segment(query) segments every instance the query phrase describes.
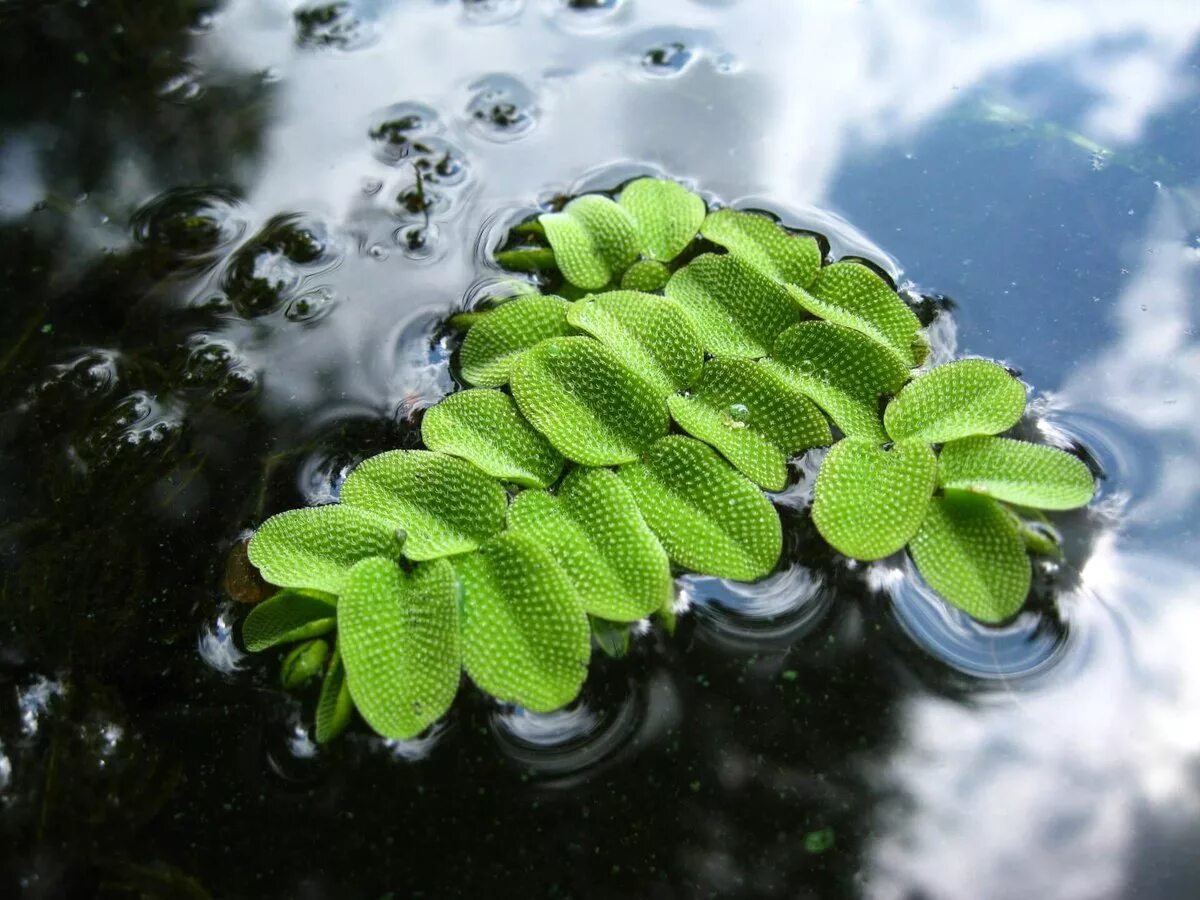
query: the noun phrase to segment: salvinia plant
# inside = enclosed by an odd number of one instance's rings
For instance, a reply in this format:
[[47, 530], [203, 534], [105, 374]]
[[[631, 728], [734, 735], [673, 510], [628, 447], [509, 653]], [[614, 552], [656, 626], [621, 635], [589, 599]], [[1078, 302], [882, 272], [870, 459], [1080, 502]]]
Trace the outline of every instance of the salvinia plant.
[[536, 711], [551, 711], [576, 699], [586, 677], [593, 641], [616, 653], [631, 623], [651, 617], [673, 623], [674, 572], [683, 571], [748, 582], [768, 576], [781, 560], [781, 521], [767, 493], [785, 489], [791, 458], [825, 446], [810, 512], [820, 535], [838, 552], [856, 560], [879, 560], [906, 549], [924, 581], [946, 601], [983, 623], [1002, 623], [1021, 610], [1031, 586], [1029, 550], [1053, 552], [1035, 525], [1038, 512], [1084, 506], [1093, 497], [1094, 479], [1086, 464], [1062, 450], [1001, 436], [1023, 416], [1027, 389], [1005, 367], [985, 359], [962, 359], [921, 371], [929, 348], [916, 314], [884, 278], [858, 260], [826, 262], [815, 237], [788, 231], [763, 214], [707, 207], [702, 198], [671, 181], [646, 178], [627, 184], [617, 197], [588, 193], [513, 229], [516, 244], [496, 257], [509, 270], [552, 272], [559, 296], [528, 291], [485, 311], [451, 317], [464, 334], [457, 359], [463, 389], [426, 410], [420, 428], [425, 449], [388, 451], [360, 462], [342, 484], [337, 504], [284, 512], [265, 521], [249, 543], [249, 559], [279, 592], [251, 610], [241, 633], [250, 651], [299, 643], [284, 659], [283, 683], [290, 688], [321, 677], [315, 736], [327, 741], [345, 728], [355, 708], [374, 730], [388, 738], [411, 739], [448, 711], [460, 687], [461, 671], [492, 697]]

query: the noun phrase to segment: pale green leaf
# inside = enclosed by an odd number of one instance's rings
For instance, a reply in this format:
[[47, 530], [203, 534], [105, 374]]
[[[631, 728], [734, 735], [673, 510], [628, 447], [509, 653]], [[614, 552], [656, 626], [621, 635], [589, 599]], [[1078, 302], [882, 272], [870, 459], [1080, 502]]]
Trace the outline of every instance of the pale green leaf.
[[1081, 460], [1057, 448], [1000, 437], [976, 436], [947, 442], [943, 447], [939, 459], [939, 482], [945, 487], [977, 492], [1008, 502], [1041, 509], [1063, 510], [1087, 505], [1094, 493], [1094, 479], [1089, 469]]
[[812, 514], [815, 525], [826, 541], [843, 554], [861, 560], [881, 559], [901, 549], [915, 534], [923, 521], [935, 486], [936, 459], [931, 448], [921, 441], [902, 441], [885, 450], [869, 440], [844, 439], [833, 446], [824, 459], [815, 484]]
[[336, 619], [336, 597], [297, 590], [284, 590], [256, 605], [247, 616], [242, 625], [242, 638], [247, 651], [256, 652], [284, 643], [320, 636], [333, 630]]
[[579, 336], [548, 339], [524, 355], [512, 372], [512, 393], [523, 415], [567, 458], [588, 466], [605, 466], [630, 461], [643, 449], [667, 431], [668, 419], [665, 401], [649, 382], [634, 373], [612, 352], [591, 338]]
[[399, 558], [404, 538], [393, 524], [366, 511], [342, 504], [286, 511], [270, 518], [256, 531], [247, 548], [248, 557], [268, 583], [285, 588], [309, 589], [338, 596], [349, 569], [359, 560], [372, 556]]
[[1000, 433], [1015, 425], [1024, 411], [1026, 396], [1024, 385], [998, 363], [979, 359], [963, 359], [939, 366], [913, 380], [888, 405], [884, 418], [885, 428], [892, 439], [918, 438], [931, 443], [940, 443], [975, 435]]
[[462, 376], [468, 383], [483, 387], [498, 387], [507, 383], [513, 362], [524, 352], [546, 338], [567, 334], [569, 330], [566, 319], [567, 302], [556, 296], [529, 296], [508, 302], [491, 311], [473, 325], [462, 343], [460, 361]]
[[315, 715], [315, 735], [317, 743], [323, 744], [333, 740], [343, 732], [349, 724], [354, 708], [346, 677], [339, 644], [335, 644], [334, 650], [322, 684]]
[[597, 294], [590, 301], [573, 304], [567, 316], [570, 325], [589, 334], [610, 349], [627, 366], [647, 380], [664, 396], [690, 386], [700, 375], [704, 354], [700, 341], [683, 310], [675, 303], [663, 297], [623, 290]]
[[672, 592], [673, 583], [667, 555], [643, 519], [628, 487], [608, 469], [576, 469], [567, 476], [557, 492], [525, 491], [518, 495], [508, 509], [507, 520], [509, 528], [533, 537], [551, 553], [573, 583], [587, 612], [614, 621], [627, 622], [643, 618], [659, 608]]
[[920, 325], [919, 319], [885, 280], [865, 265], [849, 261], [842, 261], [821, 269], [810, 288], [790, 287], [791, 294], [802, 307], [820, 318], [858, 330], [892, 350], [906, 367], [915, 364], [914, 347]]
[[924, 522], [910, 543], [910, 550], [917, 567], [927, 584], [945, 599], [978, 620], [989, 623], [1001, 622], [1015, 615], [1024, 604], [1031, 583], [1031, 566], [1018, 528], [1011, 515], [992, 499], [967, 492], [948, 490], [932, 500]]
[[673, 418], [688, 433], [716, 448], [740, 471], [767, 490], [779, 491], [786, 487], [788, 458], [804, 449], [828, 444], [833, 440], [825, 416], [806, 396], [768, 367], [747, 359], [717, 357], [705, 363], [701, 381], [690, 394], [669, 397], [667, 402]]
[[545, 713], [568, 704], [577, 696], [585, 678], [591, 649], [588, 619], [571, 581], [549, 552], [536, 539], [516, 531], [506, 531], [476, 553], [454, 561], [462, 584], [463, 663], [474, 683], [494, 697]]
[[621, 658], [627, 655], [631, 641], [631, 628], [629, 624], [624, 622], [613, 622], [593, 616], [589, 616], [592, 635], [597, 645], [605, 655], [615, 659]]
[[621, 468], [618, 474], [629, 487], [645, 519], [675, 563], [699, 573], [751, 582], [769, 573], [777, 563], [782, 549], [781, 524], [773, 505], [755, 485], [733, 469], [707, 445], [684, 436], [668, 436], [651, 446], [641, 461]]
[[665, 286], [670, 277], [670, 270], [662, 263], [655, 260], [640, 260], [628, 268], [622, 277], [621, 284], [621, 289], [648, 292], [659, 291]]
[[459, 686], [462, 655], [459, 622], [457, 585], [452, 565], [445, 559], [419, 565], [408, 575], [393, 562], [377, 558], [365, 560], [354, 567], [338, 605], [339, 645], [349, 691], [355, 707], [376, 732], [390, 739], [410, 739], [421, 732], [448, 711]]
[[547, 213], [539, 217], [555, 255], [555, 261], [566, 279], [577, 287], [587, 290], [596, 290], [604, 287], [617, 278], [638, 258], [641, 250], [637, 224], [627, 210], [603, 195], [589, 194], [572, 199], [560, 213]]
[[675, 182], [661, 179], [643, 178], [632, 182], [623, 189], [618, 199], [619, 204], [630, 213], [637, 227], [642, 253], [651, 259], [667, 262], [673, 259], [691, 243], [705, 217], [706, 208], [703, 199]]
[[403, 554], [413, 560], [427, 560], [472, 550], [502, 527], [507, 496], [502, 486], [471, 463], [442, 453], [420, 450], [397, 450], [380, 454], [362, 461], [341, 486], [342, 503], [372, 512], [408, 534]]
[[781, 281], [807, 287], [816, 276], [822, 262], [820, 249], [814, 237], [790, 233], [765, 215], [730, 209], [722, 209], [710, 213], [701, 225], [701, 234], [709, 240], [724, 247], [771, 277]]
[[545, 487], [556, 481], [563, 468], [564, 459], [521, 414], [511, 397], [497, 390], [473, 389], [451, 394], [425, 412], [421, 427], [422, 441], [428, 449], [458, 456], [470, 461], [486, 473], [500, 480], [533, 487]]
[[280, 684], [285, 690], [296, 691], [305, 686], [322, 671], [329, 653], [328, 643], [322, 639], [318, 638], [309, 640], [298, 645], [286, 654], [281, 664], [280, 673]]
[[881, 444], [887, 440], [879, 410], [881, 398], [896, 393], [909, 377], [908, 369], [887, 349], [855, 330], [831, 323], [810, 321], [798, 324], [782, 334], [776, 344], [772, 359], [766, 365], [816, 402], [847, 436], [874, 440]]
[[688, 315], [706, 350], [717, 355], [757, 358], [768, 355], [779, 334], [799, 319], [799, 308], [783, 285], [735, 255], [703, 254], [673, 274], [665, 289], [666, 295], [680, 304]]

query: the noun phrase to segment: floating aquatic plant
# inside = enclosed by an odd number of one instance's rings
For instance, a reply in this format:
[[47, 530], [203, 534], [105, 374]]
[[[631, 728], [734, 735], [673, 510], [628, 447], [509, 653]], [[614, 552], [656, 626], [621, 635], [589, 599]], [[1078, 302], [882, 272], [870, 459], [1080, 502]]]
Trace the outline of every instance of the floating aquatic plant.
[[585, 680], [593, 641], [616, 655], [628, 645], [629, 623], [657, 615], [671, 622], [673, 568], [746, 582], [762, 578], [777, 566], [782, 550], [781, 520], [767, 493], [787, 486], [789, 460], [810, 448], [828, 447], [816, 479], [811, 515], [821, 537], [847, 558], [875, 561], [907, 549], [923, 579], [948, 602], [983, 622], [1001, 623], [1021, 610], [1030, 587], [1029, 550], [1052, 551], [1028, 517], [1088, 504], [1095, 488], [1089, 467], [1061, 449], [1000, 437], [1023, 416], [1027, 390], [1009, 370], [986, 359], [960, 359], [916, 374], [929, 349], [916, 314], [884, 278], [860, 261], [825, 262], [815, 237], [789, 231], [762, 214], [707, 207], [702, 199], [674, 182], [645, 178], [629, 183], [615, 198], [590, 193], [513, 230], [523, 244], [496, 255], [510, 269], [557, 271], [563, 297], [522, 291], [490, 310], [451, 317], [451, 325], [465, 332], [459, 355], [460, 378], [468, 385], [425, 412], [422, 450], [393, 450], [362, 461], [343, 483], [338, 504], [282, 513], [264, 522], [249, 544], [249, 558], [279, 592], [255, 608], [243, 623], [243, 642], [252, 651], [300, 642], [285, 658], [281, 682], [293, 690], [323, 675], [316, 717], [317, 740], [330, 740], [347, 726], [353, 709], [386, 738], [411, 738], [442, 716], [454, 701], [463, 671], [489, 695], [539, 712], [572, 702]]

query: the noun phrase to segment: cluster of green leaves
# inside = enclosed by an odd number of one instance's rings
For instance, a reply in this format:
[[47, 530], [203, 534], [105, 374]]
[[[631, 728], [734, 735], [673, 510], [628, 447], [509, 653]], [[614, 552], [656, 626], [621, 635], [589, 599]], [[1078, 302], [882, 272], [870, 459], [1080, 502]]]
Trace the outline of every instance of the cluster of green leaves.
[[497, 257], [512, 268], [557, 269], [564, 283], [560, 296], [529, 293], [455, 323], [467, 329], [459, 355], [461, 377], [471, 387], [446, 397], [423, 416], [423, 450], [388, 452], [362, 461], [347, 478], [336, 505], [285, 512], [266, 521], [249, 544], [249, 558], [280, 592], [254, 609], [243, 624], [244, 643], [251, 651], [301, 641], [285, 660], [283, 682], [293, 688], [322, 675], [316, 737], [325, 741], [344, 728], [353, 708], [382, 736], [405, 739], [421, 732], [450, 708], [463, 671], [489, 695], [541, 712], [570, 703], [584, 682], [594, 634], [601, 648], [620, 648], [624, 624], [671, 611], [673, 564], [683, 570], [745, 581], [762, 578], [776, 566], [782, 549], [781, 520], [765, 492], [786, 487], [789, 459], [810, 448], [832, 445], [817, 476], [812, 514], [819, 531], [834, 548], [858, 560], [880, 559], [907, 546], [923, 578], [946, 599], [982, 621], [1003, 621], [1021, 608], [1031, 571], [1022, 536], [1029, 508], [1063, 509], [1089, 502], [1094, 485], [1083, 463], [1060, 450], [994, 436], [1014, 425], [1024, 411], [1025, 389], [1005, 368], [985, 360], [959, 360], [912, 377], [928, 350], [917, 318], [888, 282], [857, 260], [825, 265], [814, 237], [789, 232], [765, 216], [727, 209], [708, 212], [701, 198], [673, 182], [646, 178], [629, 183], [615, 199], [588, 193], [520, 228], [529, 243]]

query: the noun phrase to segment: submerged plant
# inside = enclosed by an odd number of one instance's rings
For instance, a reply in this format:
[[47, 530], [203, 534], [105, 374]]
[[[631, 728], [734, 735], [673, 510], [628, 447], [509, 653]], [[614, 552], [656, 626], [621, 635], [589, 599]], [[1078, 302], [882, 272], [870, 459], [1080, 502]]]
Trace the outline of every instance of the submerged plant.
[[1025, 517], [1088, 504], [1094, 479], [1085, 463], [1062, 450], [999, 436], [1023, 417], [1027, 390], [1004, 366], [983, 359], [960, 359], [913, 376], [928, 352], [920, 321], [901, 296], [869, 266], [849, 259], [826, 265], [815, 237], [790, 232], [763, 215], [727, 209], [708, 211], [702, 199], [674, 182], [646, 178], [630, 182], [615, 199], [590, 193], [513, 230], [525, 243], [496, 255], [510, 269], [559, 271], [563, 297], [524, 292], [491, 310], [450, 320], [465, 331], [459, 355], [461, 377], [471, 388], [449, 395], [424, 414], [421, 450], [395, 450], [365, 459], [345, 479], [338, 504], [282, 513], [264, 522], [249, 544], [249, 559], [279, 592], [251, 611], [242, 630], [251, 651], [302, 641], [286, 658], [282, 683], [294, 689], [324, 671], [316, 719], [318, 741], [343, 731], [354, 708], [386, 738], [412, 738], [446, 713], [458, 691], [461, 671], [491, 696], [541, 712], [571, 703], [585, 680], [593, 639], [608, 652], [620, 653], [631, 623], [654, 615], [673, 623], [673, 568], [741, 581], [761, 579], [777, 567], [782, 547], [781, 521], [766, 493], [786, 487], [789, 460], [808, 449], [829, 446], [815, 484], [811, 517], [824, 540], [850, 558], [875, 561], [907, 548], [922, 578], [947, 601], [984, 623], [1001, 623], [1021, 610], [1031, 585], [1028, 550], [1054, 550]]

